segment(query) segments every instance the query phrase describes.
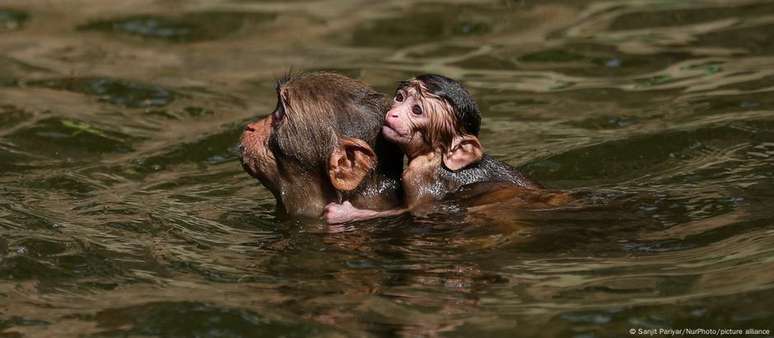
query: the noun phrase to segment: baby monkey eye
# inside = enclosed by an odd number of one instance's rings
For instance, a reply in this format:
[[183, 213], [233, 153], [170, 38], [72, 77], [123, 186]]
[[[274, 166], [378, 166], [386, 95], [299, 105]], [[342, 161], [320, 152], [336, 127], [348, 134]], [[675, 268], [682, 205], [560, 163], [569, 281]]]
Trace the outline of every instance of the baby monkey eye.
[[422, 108], [418, 105], [414, 105], [412, 108], [412, 110], [413, 114], [417, 115], [421, 115], [422, 113]]
[[398, 93], [397, 93], [395, 97], [395, 101], [399, 102], [403, 102], [404, 100], [404, 98], [402, 94]]

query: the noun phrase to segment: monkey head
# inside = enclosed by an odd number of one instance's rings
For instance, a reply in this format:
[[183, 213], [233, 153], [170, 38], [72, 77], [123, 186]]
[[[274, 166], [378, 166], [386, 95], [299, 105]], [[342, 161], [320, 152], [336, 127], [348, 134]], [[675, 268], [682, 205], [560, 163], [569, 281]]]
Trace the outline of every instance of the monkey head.
[[293, 216], [318, 217], [326, 204], [340, 200], [344, 194], [351, 202], [373, 207], [390, 207], [398, 202], [399, 177], [402, 166], [400, 150], [381, 139], [380, 132], [388, 106], [383, 95], [373, 90], [363, 83], [334, 73], [319, 72], [286, 76], [276, 85], [277, 105], [271, 114], [247, 125], [241, 137], [241, 159], [243, 167], [250, 175], [258, 179], [274, 196], [279, 210]]
[[440, 75], [425, 74], [408, 81], [401, 81], [396, 91], [391, 107], [386, 116], [382, 132], [385, 138], [399, 145], [410, 159], [417, 156], [431, 152], [441, 152], [443, 163], [450, 170], [458, 170], [480, 161], [483, 155], [483, 150], [478, 138], [481, 120], [479, 109], [469, 92], [457, 81]]

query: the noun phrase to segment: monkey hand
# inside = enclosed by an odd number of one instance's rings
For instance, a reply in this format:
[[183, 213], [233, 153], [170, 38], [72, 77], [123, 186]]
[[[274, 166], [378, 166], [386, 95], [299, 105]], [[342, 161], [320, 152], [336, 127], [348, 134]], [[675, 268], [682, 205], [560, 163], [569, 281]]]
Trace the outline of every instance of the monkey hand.
[[357, 220], [357, 216], [359, 209], [355, 208], [349, 201], [345, 201], [341, 204], [335, 203], [331, 203], [326, 206], [323, 212], [323, 217], [328, 224], [337, 224], [349, 222]]

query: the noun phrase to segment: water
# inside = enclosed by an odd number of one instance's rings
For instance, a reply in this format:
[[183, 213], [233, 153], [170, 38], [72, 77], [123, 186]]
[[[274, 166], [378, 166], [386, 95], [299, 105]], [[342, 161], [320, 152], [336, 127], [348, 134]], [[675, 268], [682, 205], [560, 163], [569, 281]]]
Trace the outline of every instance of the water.
[[[767, 1], [484, 1], [459, 3], [342, 1], [37, 1], [9, 0], [0, 4], [0, 337], [115, 337], [138, 336], [193, 337], [283, 336], [622, 337], [631, 329], [694, 328], [774, 330], [774, 113], [774, 3]], [[385, 92], [392, 92], [397, 81], [422, 72], [437, 72], [465, 81], [484, 110], [482, 142], [489, 153], [520, 168], [545, 185], [575, 193], [587, 207], [535, 212], [498, 211], [496, 217], [466, 223], [455, 216], [413, 220], [407, 217], [336, 227], [276, 218], [271, 195], [241, 170], [234, 149], [243, 124], [274, 108], [273, 82], [289, 69], [333, 70], [364, 80]]]

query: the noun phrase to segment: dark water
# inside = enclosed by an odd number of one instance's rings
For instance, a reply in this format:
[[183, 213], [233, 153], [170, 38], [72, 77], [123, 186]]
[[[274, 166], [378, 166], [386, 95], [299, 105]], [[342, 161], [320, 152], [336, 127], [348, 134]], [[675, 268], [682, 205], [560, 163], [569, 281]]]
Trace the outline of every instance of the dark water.
[[[416, 1], [191, 1], [13, 0], [0, 2], [0, 337], [208, 337], [277, 336], [624, 337], [630, 329], [774, 329], [774, 3], [770, 1], [510, 1], [439, 3]], [[273, 82], [291, 67], [304, 70], [329, 69], [362, 79], [389, 93], [397, 81], [421, 72], [436, 72], [464, 80], [484, 108], [483, 143], [492, 155], [518, 166], [548, 186], [574, 192], [589, 207], [527, 213], [504, 210], [496, 221], [469, 224], [454, 217], [415, 220], [400, 218], [337, 228], [277, 219], [269, 193], [241, 171], [234, 148], [244, 123], [274, 108]]]

